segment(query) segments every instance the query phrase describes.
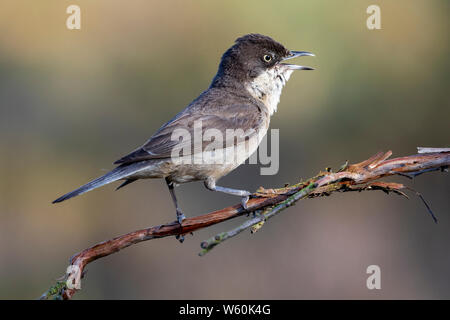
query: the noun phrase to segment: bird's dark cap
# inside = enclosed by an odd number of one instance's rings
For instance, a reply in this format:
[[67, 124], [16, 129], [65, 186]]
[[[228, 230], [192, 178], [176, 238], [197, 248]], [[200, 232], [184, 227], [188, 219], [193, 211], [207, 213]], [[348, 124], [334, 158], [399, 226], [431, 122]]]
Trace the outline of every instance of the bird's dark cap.
[[[223, 54], [216, 77], [213, 80], [211, 86], [236, 86], [240, 83], [244, 83], [250, 79], [255, 77], [266, 69], [271, 67], [277, 63], [292, 55], [292, 53], [282, 45], [268, 36], [257, 34], [248, 34], [236, 39], [234, 44]], [[262, 60], [268, 55], [270, 56], [270, 62]]]
[[235, 46], [241, 46], [250, 45], [257, 46], [264, 49], [269, 50], [283, 57], [289, 56], [291, 52], [281, 44], [270, 37], [260, 34], [248, 34], [243, 36], [236, 39], [235, 42]]

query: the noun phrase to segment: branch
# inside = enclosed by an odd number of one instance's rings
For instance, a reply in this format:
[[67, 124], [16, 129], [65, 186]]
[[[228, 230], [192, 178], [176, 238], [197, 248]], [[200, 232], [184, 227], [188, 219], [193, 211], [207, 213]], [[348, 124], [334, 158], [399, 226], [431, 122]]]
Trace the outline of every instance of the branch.
[[[253, 212], [253, 216], [235, 229], [219, 234], [201, 243], [202, 250], [199, 255], [204, 255], [217, 245], [247, 229], [252, 228], [252, 232], [258, 231], [268, 219], [278, 214], [283, 210], [301, 199], [327, 196], [335, 192], [381, 190], [387, 193], [392, 192], [407, 197], [403, 189], [413, 190], [399, 183], [373, 181], [386, 176], [405, 175], [411, 178], [423, 173], [438, 170], [447, 171], [450, 164], [450, 149], [422, 148], [419, 154], [392, 159], [388, 159], [392, 154], [391, 150], [385, 153], [381, 152], [362, 162], [351, 165], [347, 163], [336, 172], [332, 172], [329, 168], [314, 177], [291, 186], [275, 189], [265, 189], [261, 187], [252, 196], [248, 203], [248, 210], [244, 209], [240, 204], [184, 220], [182, 225], [174, 222], [135, 231], [95, 245], [80, 252], [71, 257], [70, 262], [66, 275], [40, 297], [43, 299], [71, 299], [76, 292], [81, 289], [81, 282], [88, 264], [98, 259], [112, 254], [134, 244], [149, 240], [171, 236], [179, 237], [192, 232]], [[420, 194], [415, 192], [422, 199], [431, 215], [437, 221], [428, 205]], [[430, 150], [434, 153], [422, 153]]]

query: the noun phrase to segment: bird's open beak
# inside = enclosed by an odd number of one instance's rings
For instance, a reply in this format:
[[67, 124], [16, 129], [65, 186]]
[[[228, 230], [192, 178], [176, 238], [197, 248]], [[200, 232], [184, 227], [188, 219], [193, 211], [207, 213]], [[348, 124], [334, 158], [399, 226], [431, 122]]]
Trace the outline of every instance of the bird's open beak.
[[[306, 56], [315, 56], [314, 54], [309, 52], [303, 51], [290, 51], [290, 55], [284, 58], [283, 61], [286, 60], [292, 59], [297, 57]], [[306, 66], [297, 65], [291, 64], [287, 64], [283, 63], [285, 66], [292, 70], [314, 70], [314, 68]]]

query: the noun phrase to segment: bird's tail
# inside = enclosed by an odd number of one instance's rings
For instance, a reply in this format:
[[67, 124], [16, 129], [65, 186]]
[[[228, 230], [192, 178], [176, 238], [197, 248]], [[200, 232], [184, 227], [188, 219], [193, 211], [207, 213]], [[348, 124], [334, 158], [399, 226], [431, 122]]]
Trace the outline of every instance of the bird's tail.
[[51, 203], [58, 203], [64, 201], [92, 190], [115, 181], [122, 179], [135, 173], [150, 165], [150, 161], [143, 161], [135, 163], [121, 165], [117, 167], [111, 171], [100, 177], [60, 197]]

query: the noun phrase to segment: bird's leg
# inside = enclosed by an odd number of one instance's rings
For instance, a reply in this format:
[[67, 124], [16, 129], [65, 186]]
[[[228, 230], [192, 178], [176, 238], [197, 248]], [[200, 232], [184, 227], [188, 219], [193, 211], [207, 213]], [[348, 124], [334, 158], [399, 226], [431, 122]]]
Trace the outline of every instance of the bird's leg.
[[177, 220], [181, 226], [183, 220], [187, 218], [185, 216], [182, 212], [178, 205], [174, 189], [174, 183], [167, 178], [165, 179], [174, 204], [176, 209], [176, 212]]
[[212, 191], [216, 191], [242, 197], [241, 202], [244, 209], [247, 209], [247, 203], [250, 197], [251, 193], [251, 192], [244, 190], [234, 189], [225, 187], [217, 186], [216, 185], [216, 181], [213, 179], [208, 179], [206, 180], [205, 181], [205, 187], [210, 190]]

